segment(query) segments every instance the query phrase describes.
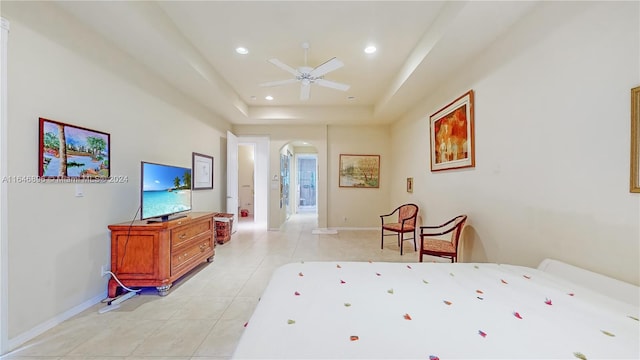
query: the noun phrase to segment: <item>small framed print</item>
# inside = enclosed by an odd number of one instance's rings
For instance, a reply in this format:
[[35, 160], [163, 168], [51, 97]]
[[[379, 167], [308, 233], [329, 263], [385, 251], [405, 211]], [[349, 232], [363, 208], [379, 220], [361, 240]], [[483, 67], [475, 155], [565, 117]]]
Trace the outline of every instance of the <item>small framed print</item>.
[[411, 177], [407, 178], [406, 187], [406, 191], [409, 193], [413, 193], [413, 179], [414, 178]]
[[193, 180], [192, 189], [196, 190], [213, 189], [213, 168], [214, 160], [212, 156], [196, 153], [194, 152], [192, 155], [192, 160]]

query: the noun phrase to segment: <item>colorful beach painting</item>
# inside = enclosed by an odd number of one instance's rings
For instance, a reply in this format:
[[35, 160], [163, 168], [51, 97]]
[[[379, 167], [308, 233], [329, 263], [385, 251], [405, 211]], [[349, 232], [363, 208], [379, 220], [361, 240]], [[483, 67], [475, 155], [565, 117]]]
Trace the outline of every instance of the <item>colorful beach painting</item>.
[[110, 178], [110, 134], [67, 124], [47, 119], [39, 118], [39, 176], [47, 178]]

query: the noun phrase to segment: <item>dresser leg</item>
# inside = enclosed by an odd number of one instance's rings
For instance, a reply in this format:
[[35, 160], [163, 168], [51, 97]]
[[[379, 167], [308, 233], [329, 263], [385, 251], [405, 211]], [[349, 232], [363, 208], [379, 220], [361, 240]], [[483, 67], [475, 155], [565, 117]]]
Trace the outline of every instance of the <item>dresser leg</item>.
[[207, 262], [211, 263], [212, 261], [213, 263], [214, 258], [213, 254], [211, 257], [207, 258]]
[[172, 284], [167, 284], [169, 285], [160, 286], [156, 287], [156, 288], [158, 292], [159, 296], [165, 296], [168, 294], [169, 288], [170, 288]]
[[110, 298], [114, 298], [116, 295], [117, 289], [119, 285], [118, 285], [116, 281], [113, 280], [113, 278], [110, 278], [108, 282], [108, 297]]

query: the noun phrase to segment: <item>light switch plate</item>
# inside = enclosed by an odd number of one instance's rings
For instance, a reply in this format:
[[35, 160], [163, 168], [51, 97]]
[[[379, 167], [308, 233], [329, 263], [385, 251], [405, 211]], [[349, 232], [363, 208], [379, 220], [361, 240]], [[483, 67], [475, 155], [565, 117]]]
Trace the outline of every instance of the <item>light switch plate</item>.
[[75, 196], [78, 197], [83, 197], [84, 195], [83, 190], [83, 186], [80, 184], [76, 184], [75, 187]]

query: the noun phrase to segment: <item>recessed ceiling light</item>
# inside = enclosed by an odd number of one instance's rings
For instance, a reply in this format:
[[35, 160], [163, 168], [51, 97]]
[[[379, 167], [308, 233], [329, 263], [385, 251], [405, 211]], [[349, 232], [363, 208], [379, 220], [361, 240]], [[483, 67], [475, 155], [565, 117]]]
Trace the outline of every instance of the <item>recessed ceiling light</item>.
[[355, 100], [355, 96], [348, 96], [347, 99], [353, 101], [351, 100]]
[[255, 100], [258, 98], [255, 96], [251, 96], [250, 98], [251, 100]]
[[375, 53], [377, 50], [375, 46], [371, 45], [369, 46], [367, 46], [364, 50], [365, 53], [370, 54]]
[[248, 54], [249, 52], [247, 48], [243, 47], [237, 47], [235, 51], [239, 54], [244, 55]]
[[270, 101], [274, 99], [272, 96], [269, 95], [265, 97], [265, 99]]

